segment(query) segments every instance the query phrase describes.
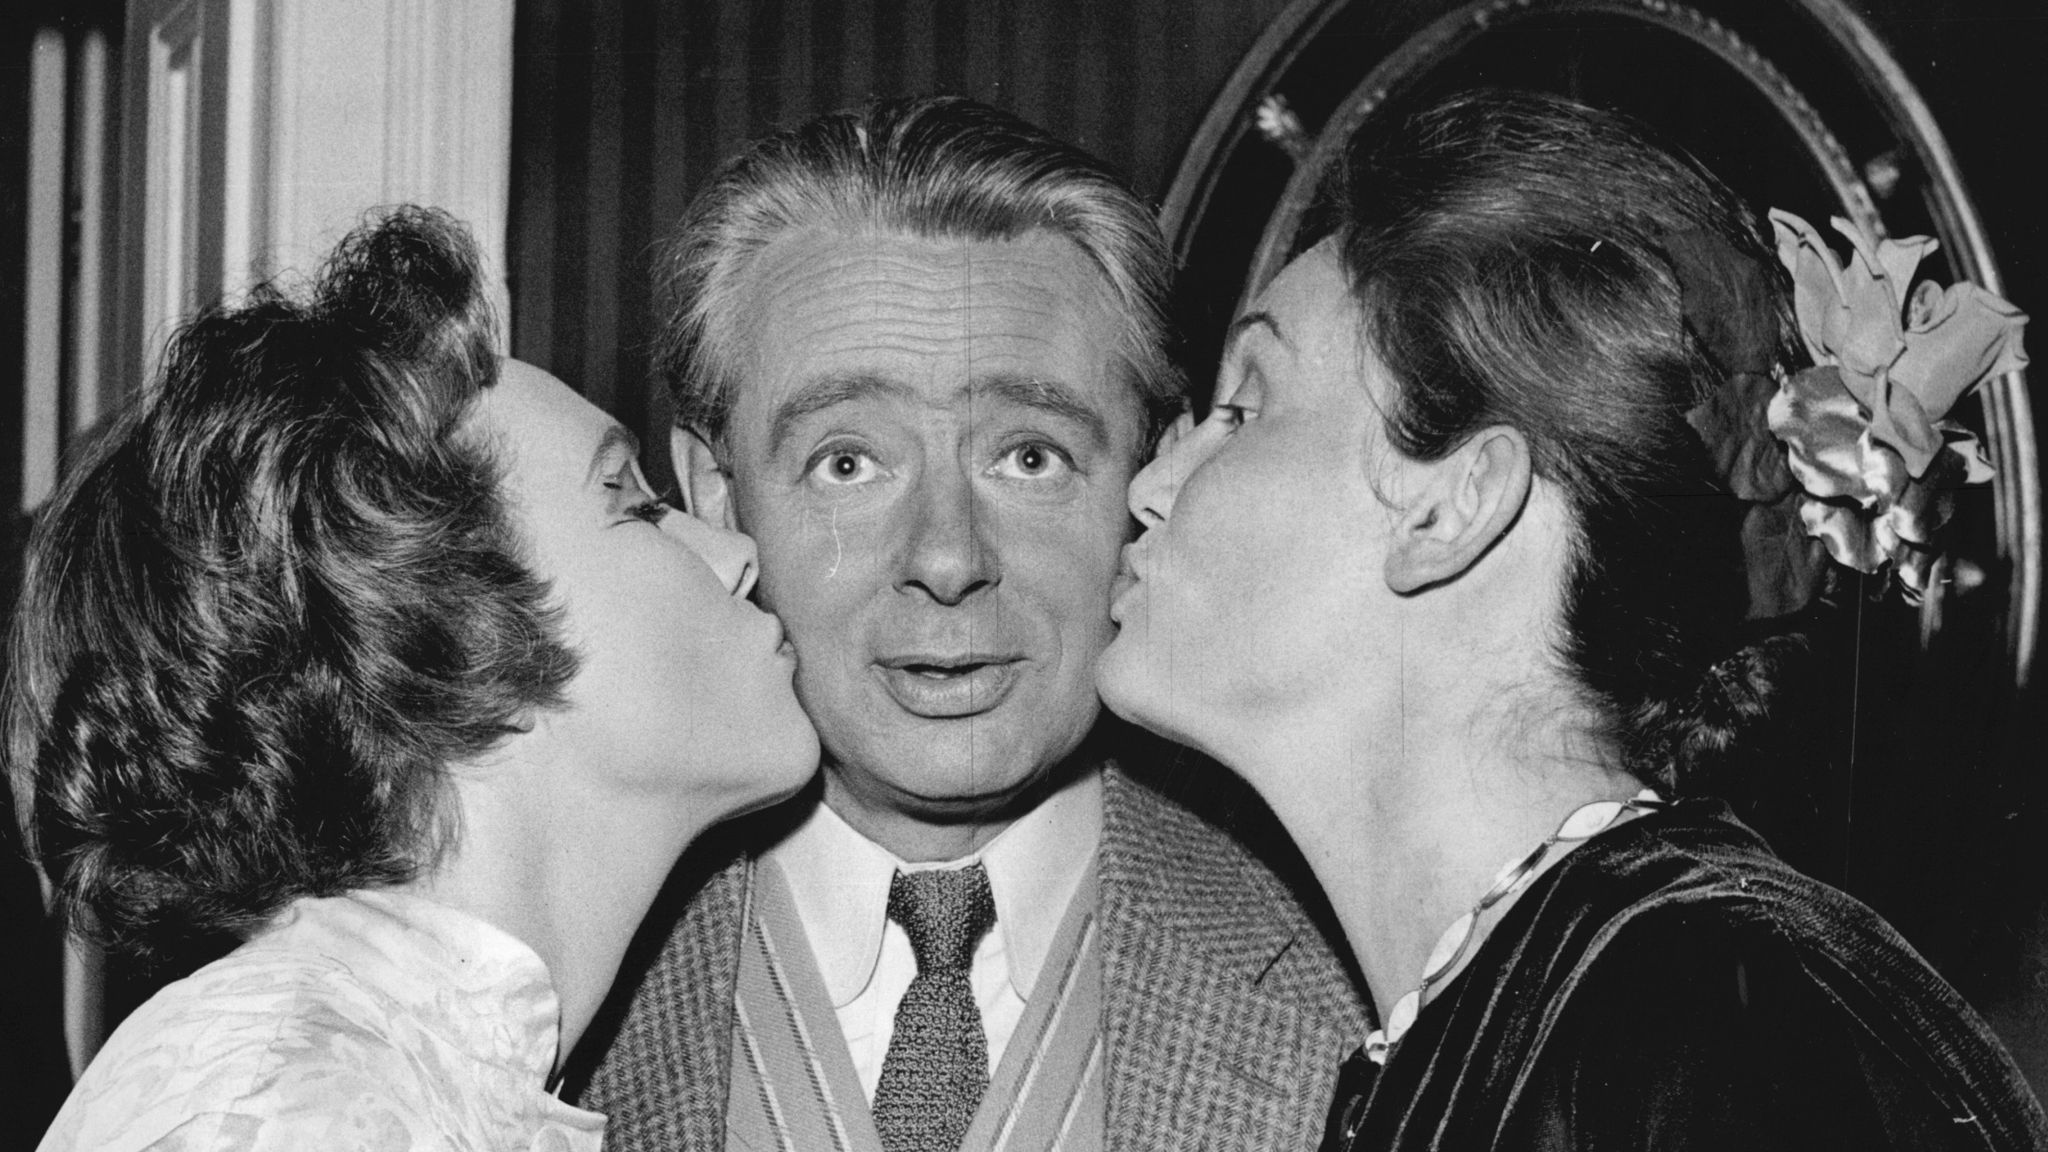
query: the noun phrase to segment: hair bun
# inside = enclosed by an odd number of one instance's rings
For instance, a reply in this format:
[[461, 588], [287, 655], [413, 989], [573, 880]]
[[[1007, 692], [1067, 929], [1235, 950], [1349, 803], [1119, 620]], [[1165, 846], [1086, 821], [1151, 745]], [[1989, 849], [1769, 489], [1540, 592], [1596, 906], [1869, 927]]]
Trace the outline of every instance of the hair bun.
[[1766, 636], [1747, 644], [1707, 668], [1690, 698], [1671, 716], [1673, 770], [1680, 791], [1697, 791], [1701, 778], [1719, 775], [1728, 752], [1750, 745], [1750, 735], [1768, 721], [1781, 693], [1786, 667], [1804, 657], [1809, 648], [1804, 635], [1789, 633]]

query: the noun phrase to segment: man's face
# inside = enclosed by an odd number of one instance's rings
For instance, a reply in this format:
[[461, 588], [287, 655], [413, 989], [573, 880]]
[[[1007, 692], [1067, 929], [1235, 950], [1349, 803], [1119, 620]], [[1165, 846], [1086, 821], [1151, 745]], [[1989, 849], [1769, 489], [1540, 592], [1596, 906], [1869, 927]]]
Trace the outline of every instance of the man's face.
[[1116, 355], [1116, 318], [1102, 276], [1070, 240], [1043, 231], [1010, 241], [959, 241], [896, 235], [850, 236], [819, 230], [785, 235], [762, 253], [750, 284], [743, 349], [750, 353], [723, 446], [737, 519], [759, 544], [762, 600], [783, 619], [798, 653], [797, 689], [842, 784], [865, 805], [936, 822], [985, 814], [1036, 782], [1079, 744], [1099, 714], [1092, 668], [1115, 631], [1106, 613], [1120, 549], [1130, 531], [1125, 495], [1141, 439], [1141, 411]]

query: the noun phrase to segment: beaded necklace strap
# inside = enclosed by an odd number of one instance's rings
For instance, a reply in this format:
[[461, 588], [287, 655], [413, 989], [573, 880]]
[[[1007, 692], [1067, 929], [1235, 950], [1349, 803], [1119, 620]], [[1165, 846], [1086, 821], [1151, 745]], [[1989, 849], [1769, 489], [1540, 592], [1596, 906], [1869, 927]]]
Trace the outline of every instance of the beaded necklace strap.
[[1419, 985], [1397, 1001], [1384, 1027], [1369, 1034], [1363, 1047], [1368, 1059], [1383, 1066], [1391, 1049], [1411, 1027], [1424, 1002], [1485, 933], [1478, 929], [1485, 914], [1526, 887], [1558, 844], [1582, 842], [1616, 824], [1626, 814], [1651, 812], [1668, 805], [1653, 789], [1646, 789], [1624, 801], [1599, 801], [1583, 805], [1566, 817], [1557, 830], [1524, 855], [1507, 863], [1472, 908], [1452, 922], [1431, 950]]

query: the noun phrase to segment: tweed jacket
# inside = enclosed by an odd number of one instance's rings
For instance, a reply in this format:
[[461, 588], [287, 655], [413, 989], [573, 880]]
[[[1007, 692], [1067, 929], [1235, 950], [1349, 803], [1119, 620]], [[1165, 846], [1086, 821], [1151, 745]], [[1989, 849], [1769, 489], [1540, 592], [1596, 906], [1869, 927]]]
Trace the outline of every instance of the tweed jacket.
[[[1283, 882], [1225, 833], [1110, 764], [1105, 774], [1103, 834], [1098, 859], [1107, 1062], [1105, 1134], [1113, 1152], [1313, 1149], [1318, 1141], [1340, 1061], [1369, 1030], [1360, 994], [1325, 939]], [[576, 1103], [609, 1116], [605, 1147], [613, 1152], [723, 1149], [732, 1029], [732, 1005], [751, 859], [741, 856], [722, 867], [695, 893], [629, 998]]]

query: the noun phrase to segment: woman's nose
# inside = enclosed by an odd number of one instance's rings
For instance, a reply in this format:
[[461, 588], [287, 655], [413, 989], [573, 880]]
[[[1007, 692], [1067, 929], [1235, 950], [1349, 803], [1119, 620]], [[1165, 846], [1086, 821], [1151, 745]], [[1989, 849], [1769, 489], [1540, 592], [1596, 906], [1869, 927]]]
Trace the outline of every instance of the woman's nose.
[[711, 525], [689, 514], [673, 512], [662, 519], [661, 528], [681, 538], [711, 569], [725, 587], [735, 596], [746, 596], [755, 585], [759, 569], [757, 549], [752, 538], [742, 533]]
[[1162, 436], [1153, 458], [1133, 479], [1129, 487], [1128, 501], [1131, 514], [1147, 529], [1161, 525], [1169, 517], [1175, 496], [1188, 464], [1181, 449], [1196, 425], [1191, 413], [1183, 412]]

